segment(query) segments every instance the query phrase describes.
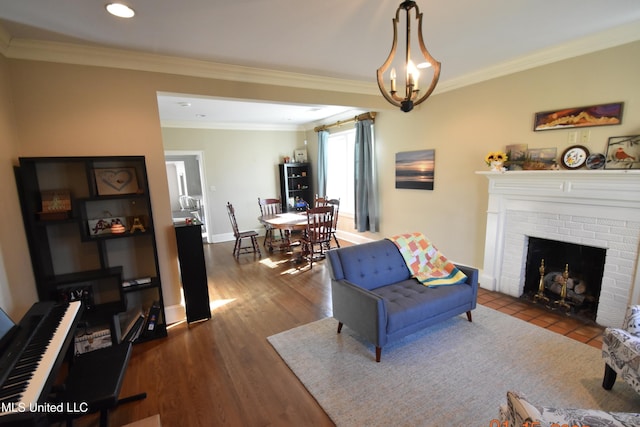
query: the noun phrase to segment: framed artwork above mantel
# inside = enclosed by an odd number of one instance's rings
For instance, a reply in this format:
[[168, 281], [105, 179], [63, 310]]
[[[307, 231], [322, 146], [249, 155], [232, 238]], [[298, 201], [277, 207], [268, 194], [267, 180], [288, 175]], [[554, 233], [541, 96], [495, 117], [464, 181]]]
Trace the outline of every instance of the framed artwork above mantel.
[[605, 126], [612, 125], [618, 125], [622, 123], [623, 102], [616, 102], [618, 103], [603, 104], [580, 107], [566, 108], [535, 113], [534, 122], [534, 131], [554, 130], [581, 127]]

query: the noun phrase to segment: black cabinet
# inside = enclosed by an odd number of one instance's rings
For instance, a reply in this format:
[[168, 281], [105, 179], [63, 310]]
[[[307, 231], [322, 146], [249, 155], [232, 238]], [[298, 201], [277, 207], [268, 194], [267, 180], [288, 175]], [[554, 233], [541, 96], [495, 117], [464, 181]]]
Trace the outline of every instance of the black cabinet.
[[307, 206], [313, 204], [314, 200], [310, 163], [284, 163], [279, 165], [279, 170], [282, 210], [285, 212], [300, 210], [306, 210]]
[[141, 315], [150, 320], [149, 312], [156, 314], [151, 328], [145, 327], [138, 340], [142, 341], [166, 336], [165, 315], [145, 160], [144, 156], [109, 156], [105, 157], [42, 157], [20, 158], [15, 171], [24, 221], [39, 300], [82, 300], [85, 306], [83, 327], [85, 333], [101, 328], [110, 330], [112, 343], [118, 343]]
[[211, 313], [209, 300], [207, 276], [203, 246], [201, 224], [193, 224], [191, 225], [179, 225], [175, 226], [181, 278], [186, 309], [187, 320], [189, 323], [197, 321], [211, 319]]

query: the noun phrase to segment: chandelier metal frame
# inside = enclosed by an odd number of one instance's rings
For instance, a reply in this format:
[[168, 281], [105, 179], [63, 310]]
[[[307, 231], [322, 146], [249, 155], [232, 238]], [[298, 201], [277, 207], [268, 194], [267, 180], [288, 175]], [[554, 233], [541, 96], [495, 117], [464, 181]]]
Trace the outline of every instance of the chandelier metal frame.
[[[392, 47], [389, 55], [385, 62], [377, 71], [377, 80], [380, 91], [387, 101], [395, 106], [400, 107], [402, 111], [407, 112], [411, 111], [413, 107], [418, 105], [425, 101], [433, 92], [438, 82], [440, 74], [441, 63], [432, 57], [425, 45], [422, 34], [422, 20], [423, 16], [414, 0], [405, 0], [399, 6], [396, 11], [395, 17], [392, 21], [394, 34]], [[406, 46], [405, 67], [406, 67], [404, 96], [399, 96], [396, 88], [395, 69], [392, 69], [390, 75], [390, 90], [387, 90], [384, 83], [384, 74], [392, 63], [396, 55], [398, 40], [398, 26], [400, 19], [400, 11], [405, 10], [406, 21], [405, 48]], [[418, 34], [419, 47], [425, 62], [429, 63], [433, 69], [433, 76], [430, 84], [427, 90], [420, 96], [420, 89], [418, 89], [418, 78], [417, 69], [414, 71], [410, 70], [411, 65], [415, 68], [414, 64], [411, 60], [411, 52], [410, 39], [411, 29], [410, 10], [415, 9], [416, 20], [418, 21]]]

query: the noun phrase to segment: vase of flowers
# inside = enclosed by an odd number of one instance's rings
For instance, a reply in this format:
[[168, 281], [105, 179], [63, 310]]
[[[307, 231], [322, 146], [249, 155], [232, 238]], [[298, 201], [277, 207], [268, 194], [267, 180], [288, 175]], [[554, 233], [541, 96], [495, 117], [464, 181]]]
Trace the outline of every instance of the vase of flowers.
[[507, 170], [504, 166], [504, 162], [506, 162], [508, 158], [505, 152], [498, 151], [496, 152], [489, 152], [485, 158], [485, 162], [491, 169], [491, 171], [503, 172]]

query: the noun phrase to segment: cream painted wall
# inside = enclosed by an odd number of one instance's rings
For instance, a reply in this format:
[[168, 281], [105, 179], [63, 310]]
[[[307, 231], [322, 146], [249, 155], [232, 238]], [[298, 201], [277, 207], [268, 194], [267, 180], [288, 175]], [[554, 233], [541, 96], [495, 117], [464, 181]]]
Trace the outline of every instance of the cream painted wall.
[[[169, 92], [226, 97], [255, 98], [284, 102], [302, 103], [306, 102], [351, 105], [376, 106], [381, 102], [378, 96], [335, 93], [328, 91], [280, 87], [129, 70], [10, 59], [0, 75], [13, 103], [1, 119], [11, 122], [11, 116], [15, 117], [15, 136], [7, 139], [19, 141], [14, 150], [3, 147], [3, 154], [7, 160], [0, 168], [1, 174], [12, 178], [5, 180], [9, 188], [6, 211], [13, 218], [20, 218], [19, 205], [12, 175], [18, 156], [63, 156], [142, 155], [146, 157], [164, 297], [168, 320], [178, 320], [184, 317], [181, 299], [175, 236], [172, 221], [161, 129], [157, 105], [157, 92]], [[4, 270], [9, 284], [2, 287], [2, 292], [15, 298], [30, 294], [31, 301], [19, 303], [28, 307], [36, 300], [34, 280], [22, 226], [13, 221], [11, 232], [0, 236], [0, 244], [3, 249]], [[14, 277], [8, 275], [13, 271], [5, 264], [15, 258], [20, 259], [23, 266]], [[11, 257], [4, 251], [9, 246], [13, 252]], [[6, 108], [10, 105], [4, 100], [1, 108]], [[233, 157], [241, 158], [242, 152]]]
[[[591, 141], [585, 144], [591, 152], [605, 152], [607, 138], [611, 136], [640, 134], [640, 81], [637, 71], [640, 67], [640, 42], [626, 45], [548, 65], [434, 96], [412, 112], [381, 111], [376, 118], [375, 127], [381, 206], [381, 229], [376, 238], [412, 231], [423, 231], [451, 260], [479, 267], [483, 265], [487, 199], [487, 180], [474, 172], [488, 169], [483, 160], [487, 152], [502, 149], [508, 144], [523, 143], [532, 148], [557, 147], [559, 155], [568, 145], [568, 130], [532, 132], [534, 113], [552, 109], [621, 101], [626, 102], [622, 126], [591, 127]], [[435, 186], [433, 191], [395, 189], [395, 152], [435, 148]], [[317, 151], [317, 138], [307, 134], [312, 152]]]
[[[116, 69], [16, 60], [0, 61], [0, 153], [6, 161], [0, 164], [6, 195], [0, 247], [4, 268], [0, 264], [0, 296], [11, 295], [13, 308], [26, 306], [25, 300], [36, 296], [21, 224], [14, 220], [20, 215], [11, 168], [18, 156], [111, 155], [146, 155], [166, 305], [177, 306], [181, 300], [176, 251], [164, 160], [166, 132], [161, 132], [155, 95], [158, 91], [267, 100], [351, 105], [379, 112], [375, 126], [380, 183], [381, 233], [368, 236], [377, 238], [414, 229], [426, 233], [453, 260], [475, 266], [482, 266], [488, 182], [473, 172], [487, 169], [483, 162], [486, 151], [502, 149], [509, 143], [527, 143], [530, 147], [557, 147], [560, 152], [567, 146], [567, 131], [532, 132], [533, 113], [550, 109], [619, 101], [625, 101], [624, 124], [612, 127], [591, 128], [590, 151], [603, 152], [607, 136], [640, 134], [640, 85], [637, 70], [640, 69], [640, 41], [436, 95], [410, 114], [386, 108], [380, 97], [250, 84]], [[396, 152], [433, 148], [436, 150], [435, 191], [397, 190], [394, 187], [394, 160]], [[218, 147], [225, 154], [219, 158], [241, 159], [248, 156], [240, 141], [231, 135], [226, 135], [234, 143]], [[233, 185], [215, 174], [209, 185], [215, 185], [222, 198], [227, 196], [232, 202]], [[290, 152], [292, 141], [284, 142], [286, 149], [276, 152], [274, 140], [258, 155], [278, 157]], [[316, 138], [313, 132], [307, 132], [310, 160], [315, 163]], [[215, 217], [225, 218], [225, 210], [212, 212]], [[241, 207], [246, 210], [253, 209], [253, 201]], [[226, 221], [216, 222], [226, 228]], [[20, 141], [14, 148], [11, 141]]]
[[0, 193], [5, 199], [0, 214], [0, 308], [4, 309], [13, 319], [19, 320], [37, 298], [26, 239], [22, 222], [20, 206], [18, 202], [17, 189], [12, 167], [18, 152], [18, 137], [15, 122], [7, 61], [0, 54]]
[[[257, 220], [259, 213], [257, 198], [270, 198], [279, 197], [278, 164], [282, 162], [283, 156], [292, 156], [294, 150], [304, 139], [304, 133], [292, 131], [252, 131], [172, 128], [162, 128], [164, 150], [191, 150], [202, 151], [204, 155], [205, 176], [208, 205], [207, 213], [214, 242], [233, 240], [233, 234], [225, 204], [230, 201], [234, 206], [239, 227], [244, 230], [253, 229], [261, 233], [263, 228]], [[215, 192], [210, 188], [215, 186]]]

